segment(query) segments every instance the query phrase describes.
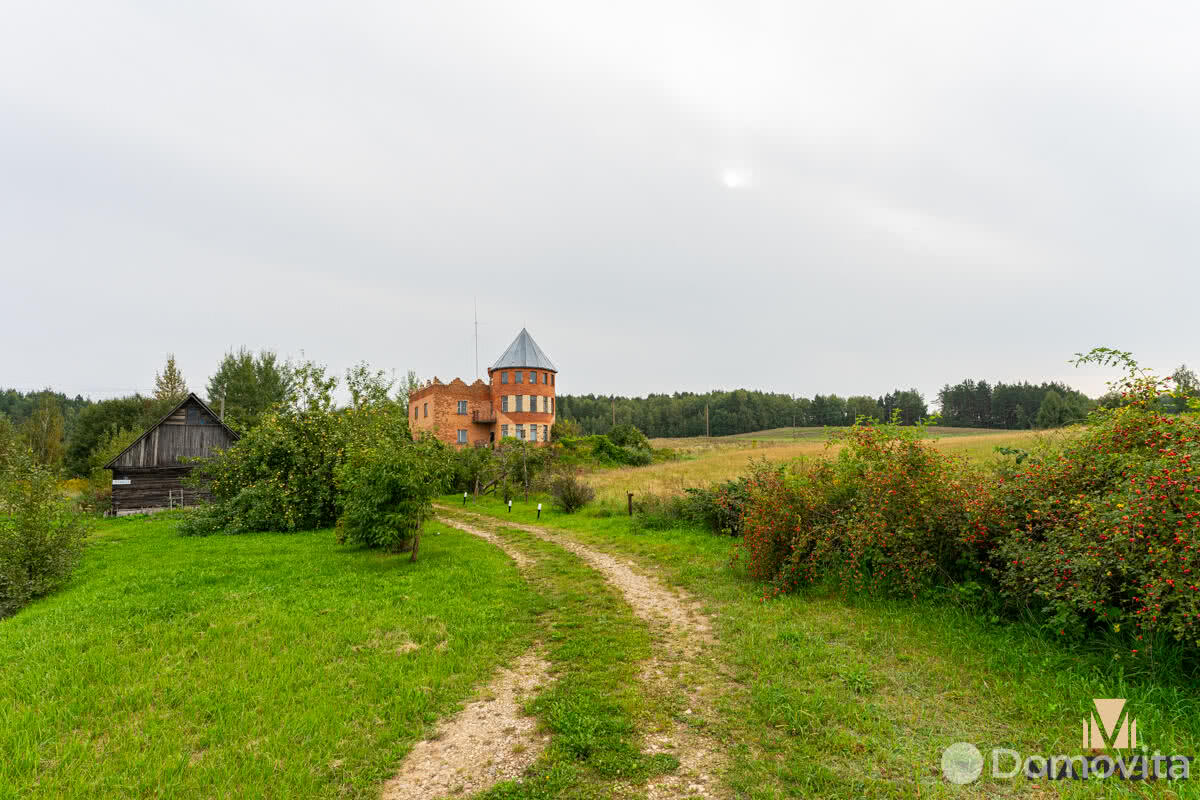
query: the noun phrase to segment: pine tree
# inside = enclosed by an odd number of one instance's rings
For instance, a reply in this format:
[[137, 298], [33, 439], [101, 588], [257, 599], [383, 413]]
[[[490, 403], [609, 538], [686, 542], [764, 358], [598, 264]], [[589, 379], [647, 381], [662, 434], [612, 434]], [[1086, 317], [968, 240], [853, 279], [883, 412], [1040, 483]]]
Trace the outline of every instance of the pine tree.
[[162, 401], [180, 402], [188, 393], [186, 382], [181, 372], [178, 368], [173, 354], [168, 354], [166, 364], [161, 374], [156, 374], [155, 381], [155, 399]]

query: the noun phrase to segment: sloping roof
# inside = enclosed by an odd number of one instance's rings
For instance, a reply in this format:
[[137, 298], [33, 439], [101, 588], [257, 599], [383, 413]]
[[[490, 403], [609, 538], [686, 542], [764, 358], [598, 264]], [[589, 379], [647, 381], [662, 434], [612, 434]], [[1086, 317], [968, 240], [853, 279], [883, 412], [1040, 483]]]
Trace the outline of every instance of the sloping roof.
[[516, 338], [499, 359], [492, 365], [491, 370], [514, 367], [527, 367], [554, 371], [558, 371], [554, 365], [532, 338], [527, 330], [523, 328]]
[[230, 434], [233, 440], [240, 438], [239, 434], [229, 428], [209, 406], [194, 393], [189, 392], [187, 396], [182, 400], [153, 425], [152, 425], [132, 443], [101, 468], [110, 469], [127, 453], [135, 447], [152, 432], [161, 425], [177, 411], [190, 401], [194, 401], [214, 419], [220, 427]]

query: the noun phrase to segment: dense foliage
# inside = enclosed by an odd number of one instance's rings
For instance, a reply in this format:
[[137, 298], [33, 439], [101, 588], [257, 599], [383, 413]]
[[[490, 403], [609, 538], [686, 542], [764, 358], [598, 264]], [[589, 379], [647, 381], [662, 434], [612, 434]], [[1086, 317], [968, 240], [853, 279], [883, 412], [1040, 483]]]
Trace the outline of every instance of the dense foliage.
[[415, 553], [422, 523], [432, 515], [432, 500], [445, 490], [451, 471], [450, 450], [437, 439], [425, 438], [413, 443], [408, 427], [406, 405], [375, 406], [359, 413], [370, 417], [361, 425], [360, 435], [353, 437], [347, 457], [335, 470], [341, 510], [338, 526], [339, 541], [350, 541], [395, 552], [412, 549]]
[[297, 370], [296, 386], [289, 400], [264, 415], [260, 423], [245, 433], [230, 449], [200, 465], [194, 472], [196, 480], [205, 484], [215, 502], [181, 524], [185, 533], [269, 531], [296, 531], [332, 526], [338, 515], [335, 470], [343, 462], [351, 428], [345, 415], [334, 408], [332, 395], [338, 379], [327, 377], [324, 369], [308, 363]]
[[224, 406], [226, 423], [238, 430], [244, 430], [254, 426], [274, 406], [286, 401], [293, 389], [292, 365], [280, 361], [274, 352], [265, 350], [256, 355], [244, 347], [225, 355], [207, 384], [208, 404], [216, 410]]
[[918, 429], [892, 423], [861, 422], [839, 437], [843, 446], [835, 458], [779, 467], [762, 463], [750, 474], [744, 515], [742, 548], [752, 575], [786, 591], [832, 579], [848, 590], [876, 589], [913, 595], [941, 579], [963, 575], [962, 557], [981, 536], [979, 509], [983, 478], [962, 461], [936, 449]]
[[1164, 400], [1180, 395], [1141, 369], [1127, 354], [1100, 348], [1078, 360], [1125, 364], [1130, 372], [1121, 385], [1119, 406], [1092, 410], [1085, 423], [1057, 449], [1043, 452], [1005, 451], [1014, 458], [990, 469], [974, 467], [937, 449], [912, 429], [864, 421], [848, 430], [836, 458], [781, 467], [760, 464], [750, 474], [741, 547], [751, 574], [782, 592], [831, 580], [847, 590], [914, 594], [937, 584], [968, 585], [1010, 608], [1031, 610], [1062, 634], [1079, 634], [1097, 626], [1131, 630], [1138, 641], [1157, 631], [1200, 645], [1200, 476], [1193, 465], [1200, 452], [1200, 421], [1195, 414], [1175, 414]]
[[61, 495], [54, 472], [39, 462], [28, 448], [15, 443], [7, 436], [0, 443], [0, 618], [13, 613], [34, 599], [53, 591], [68, 580], [80, 558], [86, 534], [84, 521]]

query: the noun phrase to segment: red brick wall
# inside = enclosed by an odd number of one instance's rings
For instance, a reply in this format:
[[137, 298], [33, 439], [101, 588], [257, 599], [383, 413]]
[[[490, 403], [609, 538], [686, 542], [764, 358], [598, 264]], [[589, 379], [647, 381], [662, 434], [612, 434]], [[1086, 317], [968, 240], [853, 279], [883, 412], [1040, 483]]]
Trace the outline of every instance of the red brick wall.
[[[476, 423], [472, 421], [474, 411], [487, 412], [491, 410], [491, 394], [488, 385], [480, 380], [470, 385], [457, 378], [446, 385], [436, 379], [410, 396], [409, 417], [414, 436], [429, 431], [446, 443], [458, 445], [457, 431], [465, 428], [469, 445], [489, 442], [495, 426], [490, 422]], [[467, 414], [459, 414], [457, 409], [459, 400], [467, 400]]]
[[[548, 431], [555, 421], [555, 373], [550, 371], [525, 369], [503, 369], [489, 372], [494, 406], [497, 412], [496, 438], [501, 438], [502, 425], [509, 425], [509, 436], [515, 436], [515, 425], [538, 425], [537, 441], [540, 445], [543, 441], [542, 425]], [[511, 398], [515, 395], [521, 395], [523, 411], [517, 412]], [[529, 396], [534, 396], [538, 411], [529, 411]], [[510, 397], [509, 410], [504, 413], [502, 399], [505, 395]], [[532, 371], [536, 377], [536, 383], [530, 383], [529, 378]], [[522, 383], [516, 383], [516, 375], [520, 371], [522, 378]], [[544, 397], [547, 411], [542, 413]], [[508, 382], [503, 382], [506, 373]]]

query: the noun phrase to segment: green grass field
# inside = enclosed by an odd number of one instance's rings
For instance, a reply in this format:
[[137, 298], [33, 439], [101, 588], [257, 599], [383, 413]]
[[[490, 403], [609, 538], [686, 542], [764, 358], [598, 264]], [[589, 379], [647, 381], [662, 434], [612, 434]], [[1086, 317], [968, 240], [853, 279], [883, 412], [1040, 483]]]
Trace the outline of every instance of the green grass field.
[[412, 743], [495, 669], [527, 648], [543, 603], [503, 553], [467, 534], [434, 526], [423, 541], [420, 562], [334, 544], [332, 532], [182, 538], [170, 518], [160, 517], [105, 520], [89, 546], [81, 568], [69, 586], [0, 624], [0, 797], [374, 797]]

